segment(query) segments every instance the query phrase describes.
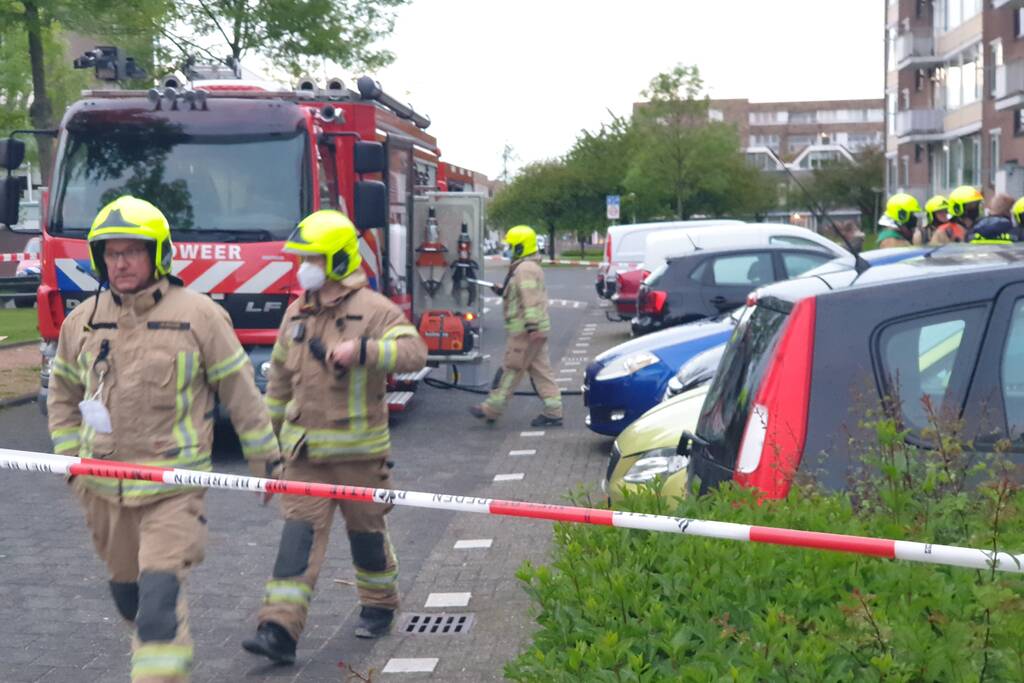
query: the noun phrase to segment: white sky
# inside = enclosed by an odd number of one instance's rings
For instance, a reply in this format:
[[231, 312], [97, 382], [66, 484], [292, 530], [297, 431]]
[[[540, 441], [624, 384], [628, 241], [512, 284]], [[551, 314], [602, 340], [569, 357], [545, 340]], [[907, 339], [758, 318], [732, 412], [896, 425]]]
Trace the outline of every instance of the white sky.
[[394, 64], [374, 74], [386, 90], [432, 118], [431, 133], [437, 137], [443, 160], [497, 177], [501, 172], [501, 152], [506, 141], [516, 149], [515, 167], [531, 161], [565, 154], [581, 128], [594, 129], [610, 119], [607, 110], [626, 116], [651, 78], [679, 63], [698, 65], [711, 97], [745, 97], [755, 101], [836, 99], [882, 97], [884, 85], [884, 2], [877, 0], [568, 0], [415, 0], [399, 10], [394, 33], [383, 44], [397, 55]]

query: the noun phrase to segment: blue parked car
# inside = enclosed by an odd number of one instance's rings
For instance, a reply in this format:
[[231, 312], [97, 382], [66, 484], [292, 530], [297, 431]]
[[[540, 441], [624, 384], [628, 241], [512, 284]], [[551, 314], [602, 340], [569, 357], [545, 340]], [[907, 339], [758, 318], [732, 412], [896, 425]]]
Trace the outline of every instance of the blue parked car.
[[[584, 404], [587, 409], [586, 424], [593, 432], [615, 437], [641, 415], [662, 400], [668, 384], [683, 364], [699, 353], [728, 341], [739, 315], [738, 310], [721, 316], [670, 328], [623, 343], [597, 356], [587, 369], [583, 387]], [[861, 257], [873, 266], [901, 261], [930, 251], [935, 247], [901, 247], [862, 252]], [[801, 278], [853, 268], [853, 256], [839, 257], [805, 273]]]

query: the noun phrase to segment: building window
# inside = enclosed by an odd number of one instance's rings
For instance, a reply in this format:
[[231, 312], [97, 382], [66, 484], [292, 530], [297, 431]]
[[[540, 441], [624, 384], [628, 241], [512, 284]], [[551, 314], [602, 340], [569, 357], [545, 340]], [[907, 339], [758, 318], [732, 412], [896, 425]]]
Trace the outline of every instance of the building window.
[[780, 145], [780, 136], [776, 134], [754, 134], [749, 136], [749, 147], [768, 147], [774, 151], [778, 152]]
[[709, 121], [718, 122], [724, 121], [724, 113], [720, 110], [712, 108], [708, 110], [708, 117]]
[[953, 139], [948, 144], [948, 151], [946, 155], [947, 165], [947, 176], [950, 187], [962, 185], [963, 156], [963, 144], [961, 139]]
[[981, 139], [980, 134], [969, 137], [965, 139], [964, 157], [964, 171], [963, 184], [968, 185], [977, 186], [981, 186], [981, 171], [982, 167], [981, 150]]
[[863, 132], [847, 133], [845, 145], [852, 151], [859, 151], [870, 146], [880, 146], [882, 143], [882, 136], [880, 132], [875, 132], [869, 133]]
[[1017, 39], [1024, 38], [1024, 9], [1014, 10], [1014, 34]]
[[905, 187], [909, 187], [910, 183], [910, 161], [909, 156], [901, 156], [901, 186]]
[[990, 184], [995, 185], [996, 180], [996, 176], [1001, 166], [1001, 130], [990, 131], [990, 162], [989, 166]]
[[981, 12], [983, 0], [945, 0], [944, 25], [943, 27], [946, 32], [954, 29], [972, 18]]
[[748, 122], [753, 125], [783, 125], [787, 123], [788, 119], [788, 112], [784, 111], [753, 111], [748, 114]]
[[1024, 136], [1024, 109], [1018, 109], [1014, 111], [1014, 136], [1019, 137]]
[[943, 88], [945, 95], [945, 109], [953, 110], [980, 100], [984, 82], [983, 72], [984, 66], [981, 52], [977, 46], [973, 46], [951, 59], [949, 64], [945, 67], [943, 77]]
[[1003, 48], [1001, 39], [996, 39], [990, 43], [989, 50], [990, 60], [986, 70], [989, 81], [988, 93], [991, 97], [995, 97], [996, 91], [997, 70], [1003, 65]]
[[887, 119], [887, 131], [890, 136], [895, 136], [895, 121], [897, 110], [897, 96], [895, 92], [888, 92], [886, 95]]
[[875, 108], [867, 110], [867, 122], [880, 123], [885, 120], [885, 112], [883, 108]]
[[897, 158], [889, 158], [887, 161], [887, 194], [893, 194], [897, 185]]
[[943, 193], [950, 185], [947, 173], [947, 165], [948, 147], [941, 145], [929, 145], [929, 175], [931, 187], [931, 194]]
[[786, 148], [789, 153], [797, 153], [814, 143], [814, 135], [789, 135], [787, 138], [787, 144]]

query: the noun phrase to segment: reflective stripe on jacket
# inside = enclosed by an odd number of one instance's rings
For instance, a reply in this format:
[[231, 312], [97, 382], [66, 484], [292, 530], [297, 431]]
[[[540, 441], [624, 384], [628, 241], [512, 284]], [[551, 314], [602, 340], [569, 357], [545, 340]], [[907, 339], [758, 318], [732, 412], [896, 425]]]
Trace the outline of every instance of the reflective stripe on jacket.
[[[255, 384], [252, 365], [235, 334], [227, 311], [207, 297], [173, 284], [165, 278], [136, 294], [116, 295], [108, 290], [72, 310], [62, 325], [51, 374], [48, 396], [48, 421], [55, 452], [168, 467], [209, 470], [213, 438], [213, 420], [215, 395], [230, 415], [246, 457], [276, 458], [279, 451], [266, 408]], [[149, 502], [153, 496], [184, 490], [155, 482], [86, 477], [83, 483], [98, 493], [128, 504]], [[101, 433], [83, 423], [78, 403], [97, 393], [111, 415], [112, 433]]]
[[[427, 345], [398, 307], [385, 297], [369, 289], [365, 275], [357, 271], [341, 282], [328, 281], [322, 289], [292, 303], [287, 310], [272, 353], [266, 400], [275, 427], [279, 432], [282, 449], [286, 455], [294, 454], [303, 443], [310, 459], [343, 458], [356, 460], [378, 457], [390, 449], [386, 395], [387, 375], [392, 372], [414, 372], [426, 366]], [[355, 366], [342, 370], [328, 365], [323, 355], [343, 340], [359, 340], [360, 347]]]
[[534, 331], [549, 332], [550, 322], [543, 270], [540, 264], [540, 255], [532, 255], [513, 265], [514, 271], [505, 288], [503, 295], [503, 307], [506, 331], [511, 335]]

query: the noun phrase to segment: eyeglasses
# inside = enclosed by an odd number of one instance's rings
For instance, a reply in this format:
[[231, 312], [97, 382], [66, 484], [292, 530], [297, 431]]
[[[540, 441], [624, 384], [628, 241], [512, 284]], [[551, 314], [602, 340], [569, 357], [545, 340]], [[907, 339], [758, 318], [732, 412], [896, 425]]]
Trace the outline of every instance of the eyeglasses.
[[104, 260], [111, 263], [116, 263], [119, 258], [122, 258], [126, 261], [137, 261], [143, 259], [148, 253], [145, 248], [135, 248], [127, 250], [119, 251], [104, 250]]

